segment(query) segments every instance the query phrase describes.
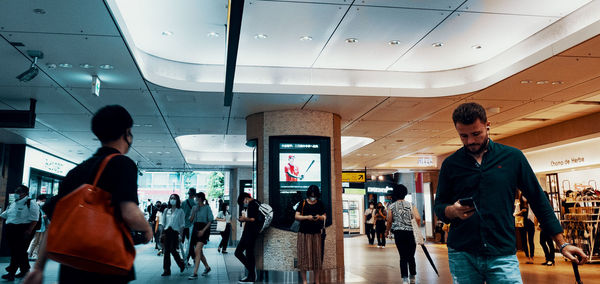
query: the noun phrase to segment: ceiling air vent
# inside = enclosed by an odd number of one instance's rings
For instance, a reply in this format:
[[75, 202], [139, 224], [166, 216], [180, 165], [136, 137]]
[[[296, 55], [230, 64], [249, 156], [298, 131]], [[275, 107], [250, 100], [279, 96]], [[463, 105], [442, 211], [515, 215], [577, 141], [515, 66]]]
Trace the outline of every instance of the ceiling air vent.
[[550, 120], [551, 119], [541, 118], [522, 118], [520, 119], [519, 120], [519, 121], [523, 121], [536, 122], [542, 122]]

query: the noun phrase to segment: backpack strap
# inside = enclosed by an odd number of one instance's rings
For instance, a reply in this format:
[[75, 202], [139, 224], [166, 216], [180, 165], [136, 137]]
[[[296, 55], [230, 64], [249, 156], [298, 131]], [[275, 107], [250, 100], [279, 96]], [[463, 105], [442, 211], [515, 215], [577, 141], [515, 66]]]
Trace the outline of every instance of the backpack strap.
[[109, 161], [114, 157], [121, 154], [116, 153], [115, 154], [111, 154], [105, 157], [101, 164], [100, 165], [94, 180], [93, 185], [95, 187], [96, 187], [101, 175]]

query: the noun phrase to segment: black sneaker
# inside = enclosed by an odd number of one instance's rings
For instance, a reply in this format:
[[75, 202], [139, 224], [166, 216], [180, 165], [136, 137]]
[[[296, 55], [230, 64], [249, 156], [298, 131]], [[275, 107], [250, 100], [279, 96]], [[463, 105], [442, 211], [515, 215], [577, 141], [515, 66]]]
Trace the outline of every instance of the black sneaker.
[[189, 280], [195, 280], [199, 277], [198, 276], [197, 274], [193, 274], [189, 276], [188, 279]]
[[170, 270], [169, 272], [167, 272], [166, 271], [162, 273], [161, 276], [170, 276], [171, 274]]
[[251, 283], [255, 282], [255, 277], [251, 277], [250, 276], [246, 277], [238, 281], [240, 283]]
[[13, 273], [9, 273], [4, 275], [0, 278], [7, 280], [8, 281], [14, 281], [15, 279], [15, 275]]
[[211, 270], [211, 268], [209, 267], [207, 268], [206, 268], [202, 274], [202, 276], [207, 276], [208, 274]]

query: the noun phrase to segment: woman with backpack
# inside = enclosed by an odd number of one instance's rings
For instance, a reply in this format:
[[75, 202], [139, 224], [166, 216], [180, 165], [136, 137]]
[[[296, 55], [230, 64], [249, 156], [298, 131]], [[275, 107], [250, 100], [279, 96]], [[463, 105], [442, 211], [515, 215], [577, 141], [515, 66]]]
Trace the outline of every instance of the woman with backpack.
[[318, 200], [320, 196], [319, 188], [315, 185], [311, 185], [307, 191], [307, 199], [301, 202], [297, 208], [295, 217], [300, 223], [297, 239], [297, 246], [298, 266], [302, 279], [302, 283], [307, 283], [306, 274], [307, 271], [314, 271], [315, 283], [320, 283], [319, 278], [322, 267], [322, 254], [321, 231], [324, 227], [324, 223], [326, 219], [325, 207], [322, 201]]

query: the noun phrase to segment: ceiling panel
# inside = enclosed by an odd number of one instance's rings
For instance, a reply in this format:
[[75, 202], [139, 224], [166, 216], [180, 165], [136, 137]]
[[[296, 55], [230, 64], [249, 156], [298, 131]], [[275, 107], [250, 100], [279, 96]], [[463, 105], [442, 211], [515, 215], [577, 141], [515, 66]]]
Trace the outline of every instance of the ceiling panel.
[[505, 0], [501, 1], [491, 0], [469, 0], [459, 8], [459, 11], [481, 12], [490, 13], [515, 14], [520, 15], [535, 15], [544, 16], [563, 17], [589, 2], [592, 0], [572, 0], [568, 1], [556, 0], [530, 0], [526, 1], [516, 0]]
[[177, 147], [176, 143], [171, 136], [167, 133], [154, 134], [148, 133], [143, 133], [134, 135], [133, 145], [138, 146], [152, 146], [171, 147]]
[[361, 120], [353, 123], [349, 126], [343, 129], [342, 130], [342, 136], [350, 136], [369, 137], [375, 139], [383, 137], [396, 129], [401, 127], [408, 122], [392, 121], [379, 121]]
[[227, 117], [191, 117], [171, 116], [166, 118], [172, 131], [176, 137], [181, 135], [202, 134], [225, 134], [227, 123]]
[[566, 56], [589, 57], [600, 57], [600, 37], [594, 37], [590, 39], [571, 48], [570, 48], [563, 52], [558, 55], [560, 56]]
[[204, 117], [222, 117], [228, 115], [229, 108], [223, 106], [224, 93], [202, 92], [185, 92], [168, 89], [159, 90], [153, 91], [153, 94], [164, 115], [171, 116]]
[[100, 143], [96, 136], [90, 131], [92, 130], [89, 130], [85, 131], [61, 131], [62, 134], [70, 139], [71, 139], [75, 141], [79, 144], [88, 147], [93, 148], [100, 147]]
[[92, 114], [49, 114], [38, 114], [36, 120], [40, 121], [52, 128], [59, 131], [91, 131], [91, 124]]
[[307, 95], [274, 94], [264, 94], [236, 93], [233, 98], [232, 111], [232, 116], [239, 118], [244, 118], [252, 114], [262, 112], [279, 110], [300, 109], [307, 103], [311, 96]]
[[160, 133], [165, 134], [169, 132], [166, 127], [163, 119], [159, 116], [150, 116], [132, 115], [134, 123], [132, 130], [134, 137], [138, 134], [144, 134], [148, 133], [151, 134]]
[[[380, 70], [385, 70], [391, 65], [422, 37], [445, 18], [449, 12], [393, 8], [371, 7], [352, 7], [344, 18], [313, 67], [321, 68]], [[358, 39], [356, 43], [347, 43], [348, 38]], [[398, 41], [398, 44], [389, 44], [393, 40]]]
[[364, 119], [374, 120], [397, 121], [414, 121], [427, 118], [435, 112], [444, 107], [451, 105], [455, 102], [454, 98], [446, 97], [448, 98], [390, 98], [383, 103], [377, 106], [377, 108], [365, 115]]
[[258, 0], [252, 2], [299, 2], [306, 3], [331, 4], [348, 4], [352, 2], [351, 0]]
[[[288, 2], [257, 1], [248, 3], [244, 10], [243, 23], [241, 31], [237, 63], [238, 65], [265, 66], [310, 67], [313, 63], [346, 11], [347, 5], [324, 5], [308, 3]], [[254, 37], [259, 34], [267, 35], [263, 40]], [[312, 39], [300, 40], [306, 35]]]
[[347, 96], [342, 99], [338, 96], [326, 96], [314, 95], [306, 105], [305, 109], [330, 112], [340, 115], [343, 121], [350, 121], [358, 118], [381, 102], [387, 98], [385, 97], [377, 97], [351, 96]]
[[358, 5], [383, 6], [390, 7], [415, 8], [432, 9], [449, 10], [453, 10], [457, 8], [465, 0], [449, 0], [445, 1], [431, 0], [365, 0], [361, 1], [356, 1]]
[[[477, 64], [488, 60], [525, 39], [554, 22], [556, 18], [529, 16], [498, 14], [472, 13], [463, 12], [453, 14], [449, 17], [439, 26], [425, 37], [422, 41], [393, 65], [389, 70], [398, 71], [405, 71], [422, 72], [454, 69]], [[433, 43], [443, 43], [442, 47], [433, 47]], [[482, 46], [478, 49], [472, 48], [475, 46]], [[507, 34], [507, 30], [512, 31]]]
[[91, 88], [72, 88], [69, 91], [88, 108], [94, 112], [107, 105], [117, 104], [123, 106], [133, 116], [141, 115], [144, 116], [159, 116], [160, 114], [148, 91], [141, 90], [137, 89], [133, 90], [129, 89], [101, 89], [100, 96], [91, 95]]
[[[36, 99], [36, 114], [42, 114], [46, 113], [51, 114], [84, 114], [88, 113], [86, 109], [78, 103], [63, 90], [55, 87], [28, 87], [11, 86], [7, 87], [0, 87], [0, 100], [14, 108], [21, 110], [28, 110], [30, 105], [30, 98]], [[4, 105], [0, 104], [0, 108], [5, 109], [10, 109], [7, 107], [5, 108]]]
[[[2, 32], [9, 40], [22, 42], [26, 46], [19, 49], [24, 52], [28, 50], [41, 50], [44, 54], [44, 58], [38, 61], [38, 66], [64, 87], [91, 87], [92, 75], [97, 75], [102, 81], [101, 88], [140, 89], [145, 87], [141, 77], [121, 37], [53, 34], [11, 33]], [[66, 63], [71, 64], [72, 68], [47, 68], [49, 63], [57, 64]], [[104, 64], [112, 65], [115, 69], [109, 70], [103, 70], [98, 67]], [[88, 70], [79, 66], [86, 63], [94, 66]], [[25, 64], [23, 70], [27, 69]]]
[[[52, 84], [47, 77], [40, 73], [37, 77], [28, 82], [20, 82], [16, 77], [27, 70], [31, 66], [32, 62], [11, 45], [0, 38], [0, 52], [3, 68], [0, 68], [0, 86], [30, 87], [37, 86], [43, 86], [47, 87], [52, 85]], [[21, 51], [26, 55], [26, 48]], [[7, 40], [12, 40], [9, 36]], [[5, 95], [1, 94], [3, 98]]]
[[501, 124], [517, 119], [522, 118], [539, 111], [550, 107], [554, 105], [554, 102], [536, 101], [531, 102], [522, 104], [517, 107], [508, 110], [502, 111], [499, 113], [494, 115], [490, 115], [488, 119], [493, 124], [503, 125]]
[[[69, 0], [55, 1], [31, 0], [29, 1], [3, 1], [0, 11], [0, 26], [2, 30], [9, 31], [20, 31], [42, 33], [64, 33], [119, 36], [118, 31], [109, 13], [104, 5], [103, 1], [91, 1]], [[41, 12], [36, 13], [33, 9], [43, 9], [43, 13]]]

